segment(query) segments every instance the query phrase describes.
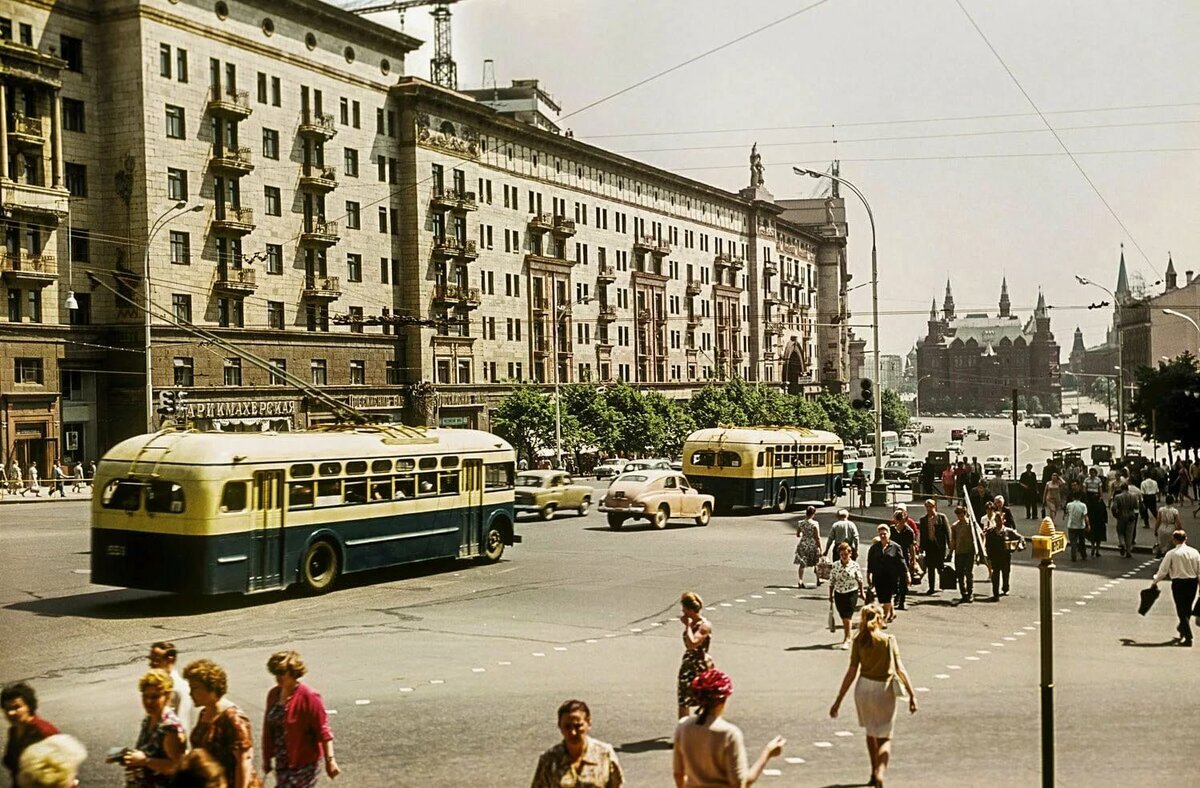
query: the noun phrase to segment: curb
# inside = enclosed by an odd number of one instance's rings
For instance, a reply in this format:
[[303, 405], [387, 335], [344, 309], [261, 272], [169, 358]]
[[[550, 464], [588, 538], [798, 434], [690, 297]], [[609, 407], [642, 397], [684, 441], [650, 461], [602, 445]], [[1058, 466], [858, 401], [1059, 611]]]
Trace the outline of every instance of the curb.
[[0, 501], [0, 506], [26, 504], [26, 505], [33, 504], [57, 502], [89, 502], [93, 499], [91, 494], [85, 495], [74, 495], [67, 497], [57, 497], [51, 498], [43, 496], [30, 498], [23, 496], [6, 494], [4, 498]]

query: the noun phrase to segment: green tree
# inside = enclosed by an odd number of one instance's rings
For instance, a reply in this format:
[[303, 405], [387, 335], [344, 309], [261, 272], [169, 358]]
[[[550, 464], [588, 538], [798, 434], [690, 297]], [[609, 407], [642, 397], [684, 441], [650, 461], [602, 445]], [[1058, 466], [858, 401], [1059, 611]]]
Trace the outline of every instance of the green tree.
[[868, 434], [873, 433], [874, 427], [872, 412], [855, 410], [851, 408], [848, 397], [842, 394], [824, 393], [817, 398], [817, 403], [825, 413], [830, 422], [832, 430], [846, 442], [855, 442], [865, 440]]
[[606, 389], [604, 399], [614, 414], [615, 433], [613, 439], [613, 450], [622, 456], [631, 456], [652, 451], [655, 447], [665, 442], [665, 426], [660, 412], [649, 407], [646, 396], [626, 383], [619, 383]]
[[1128, 414], [1144, 437], [1163, 443], [1179, 442], [1184, 448], [1200, 448], [1200, 368], [1195, 357], [1186, 352], [1171, 361], [1159, 364], [1157, 368], [1141, 367], [1136, 372], [1137, 385]]
[[685, 404], [656, 392], [651, 392], [644, 395], [644, 404], [648, 411], [654, 414], [656, 422], [662, 426], [654, 444], [646, 449], [663, 457], [672, 458], [681, 453], [683, 444], [687, 437], [695, 428], [689, 409]]
[[907, 428], [910, 419], [908, 410], [897, 392], [889, 389], [883, 391], [881, 403], [881, 416], [882, 430], [888, 430], [900, 432]]
[[571, 425], [570, 441], [564, 437], [564, 444], [572, 453], [589, 448], [612, 452], [616, 437], [616, 413], [607, 401], [599, 387], [585, 384], [574, 384], [560, 388], [564, 418], [564, 436], [567, 413], [569, 414]]
[[[727, 386], [710, 383], [693, 393], [688, 405], [689, 414], [697, 428], [712, 428], [723, 424], [742, 425], [747, 423], [744, 408], [731, 397]], [[733, 381], [732, 385], [741, 381]]]
[[495, 411], [492, 421], [493, 431], [513, 445], [519, 456], [532, 463], [536, 460], [539, 451], [554, 445], [555, 417], [554, 405], [551, 399], [528, 384], [516, 388], [500, 402]]

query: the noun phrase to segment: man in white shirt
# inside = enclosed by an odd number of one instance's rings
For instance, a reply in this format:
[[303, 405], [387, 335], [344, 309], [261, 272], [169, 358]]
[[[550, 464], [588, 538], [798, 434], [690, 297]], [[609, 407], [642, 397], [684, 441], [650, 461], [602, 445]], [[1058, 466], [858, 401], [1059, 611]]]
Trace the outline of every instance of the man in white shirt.
[[173, 709], [186, 730], [190, 730], [193, 723], [192, 716], [193, 706], [188, 685], [183, 679], [176, 665], [177, 657], [177, 650], [173, 643], [165, 641], [160, 641], [152, 644], [148, 659], [151, 668], [164, 670], [170, 674], [173, 682], [172, 695], [167, 704]]
[[1174, 531], [1173, 540], [1175, 547], [1166, 553], [1152, 582], [1152, 587], [1156, 587], [1159, 580], [1171, 579], [1172, 594], [1180, 624], [1177, 628], [1179, 645], [1189, 647], [1193, 645], [1193, 634], [1189, 623], [1200, 582], [1200, 552], [1186, 544], [1187, 538], [1186, 530], [1181, 529]]
[[838, 520], [831, 525], [825, 547], [824, 554], [828, 555], [832, 552], [832, 559], [836, 560], [838, 556], [836, 546], [841, 542], [846, 541], [850, 546], [852, 559], [857, 560], [858, 550], [858, 533], [857, 526], [849, 518], [849, 511], [843, 508], [838, 510], [837, 514]]
[[1148, 472], [1139, 487], [1142, 496], [1141, 507], [1141, 512], [1144, 522], [1143, 528], [1150, 528], [1150, 522], [1156, 519], [1158, 510], [1157, 499], [1159, 492], [1158, 482]]

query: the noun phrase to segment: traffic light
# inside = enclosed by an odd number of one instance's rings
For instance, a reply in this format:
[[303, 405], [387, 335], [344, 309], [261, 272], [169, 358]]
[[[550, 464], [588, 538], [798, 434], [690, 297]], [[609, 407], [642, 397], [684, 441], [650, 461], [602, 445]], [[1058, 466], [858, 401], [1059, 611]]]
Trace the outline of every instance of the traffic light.
[[177, 392], [170, 389], [164, 389], [159, 391], [159, 406], [157, 410], [158, 414], [164, 416], [171, 416], [175, 415], [177, 402], [176, 396]]
[[850, 381], [849, 390], [849, 394], [852, 408], [859, 410], [874, 410], [875, 405], [874, 400], [874, 393], [872, 380], [868, 378], [856, 378]]

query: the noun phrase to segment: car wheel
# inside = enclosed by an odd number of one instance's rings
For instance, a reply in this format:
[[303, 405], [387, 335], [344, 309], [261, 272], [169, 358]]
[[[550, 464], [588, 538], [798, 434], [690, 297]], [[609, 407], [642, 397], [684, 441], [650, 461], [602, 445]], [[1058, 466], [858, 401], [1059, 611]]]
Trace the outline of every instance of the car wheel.
[[591, 502], [590, 497], [585, 497], [580, 505], [577, 509], [579, 516], [585, 516], [588, 512], [590, 508]]
[[662, 504], [654, 513], [651, 518], [651, 523], [655, 529], [661, 530], [665, 528], [670, 516], [669, 509], [666, 504]]
[[701, 509], [699, 515], [695, 518], [696, 525], [703, 527], [709, 524], [711, 517], [711, 510], [708, 504], [704, 504]]
[[301, 578], [304, 585], [311, 592], [321, 594], [331, 590], [340, 572], [340, 562], [336, 548], [328, 540], [320, 540], [315, 542], [308, 547], [303, 557], [301, 569]]
[[621, 530], [625, 519], [623, 516], [613, 513], [609, 513], [607, 517], [607, 522], [610, 529], [615, 530]]
[[790, 496], [788, 488], [781, 485], [777, 497], [774, 508], [777, 513], [784, 513], [788, 511], [790, 504]]
[[553, 519], [556, 507], [552, 502], [542, 507], [538, 514], [543, 521], [548, 521]]
[[493, 525], [489, 527], [484, 539], [482, 559], [487, 563], [496, 563], [500, 560], [505, 550], [504, 535], [498, 525]]

